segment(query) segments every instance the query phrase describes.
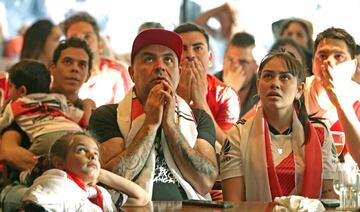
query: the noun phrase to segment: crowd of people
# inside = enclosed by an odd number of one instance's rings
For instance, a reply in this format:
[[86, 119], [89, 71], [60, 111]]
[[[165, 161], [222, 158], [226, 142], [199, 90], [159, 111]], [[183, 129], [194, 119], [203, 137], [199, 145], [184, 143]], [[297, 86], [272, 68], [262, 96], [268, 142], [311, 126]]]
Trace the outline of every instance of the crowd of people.
[[[116, 211], [124, 205], [141, 206], [152, 200], [183, 200], [188, 199], [242, 201], [271, 201], [280, 196], [298, 195], [311, 198], [338, 198], [333, 189], [335, 166], [338, 160], [331, 131], [343, 132], [346, 139], [343, 154], [360, 163], [360, 103], [359, 66], [356, 59], [359, 49], [353, 37], [343, 29], [332, 27], [321, 32], [312, 40], [313, 29], [310, 21], [297, 18], [283, 19], [272, 25], [276, 41], [262, 61], [256, 61], [253, 54], [256, 44], [254, 36], [244, 31], [231, 32], [230, 26], [225, 26], [227, 43], [223, 60], [223, 69], [213, 75], [209, 73], [214, 58], [208, 32], [201, 25], [206, 20], [179, 24], [171, 32], [158, 23], [148, 22], [141, 26], [125, 62], [106, 57], [105, 46], [95, 19], [89, 13], [81, 12], [69, 17], [58, 27], [48, 20], [38, 20], [26, 31], [19, 61], [1, 74], [0, 89], [0, 158], [8, 185], [4, 186], [1, 192], [0, 204], [3, 211], [11, 211], [16, 209], [70, 211]], [[213, 185], [221, 181], [220, 189]], [[63, 33], [66, 39], [58, 42]]]

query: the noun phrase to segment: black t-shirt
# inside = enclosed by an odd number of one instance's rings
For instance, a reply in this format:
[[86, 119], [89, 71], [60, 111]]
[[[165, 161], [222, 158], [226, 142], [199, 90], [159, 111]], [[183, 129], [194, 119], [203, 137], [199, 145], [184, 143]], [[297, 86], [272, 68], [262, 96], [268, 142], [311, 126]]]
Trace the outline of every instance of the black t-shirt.
[[[155, 168], [155, 172], [153, 190], [153, 200], [179, 200], [186, 199], [187, 197], [185, 192], [170, 171], [165, 161], [163, 153], [162, 146], [160, 145], [161, 135], [160, 131], [157, 132], [155, 143], [155, 149], [157, 152]], [[111, 104], [102, 106], [93, 111], [90, 121], [88, 129], [95, 134], [100, 143], [115, 137], [123, 137], [119, 129], [117, 122], [117, 104]], [[194, 109], [193, 112], [197, 125], [198, 136], [196, 137], [206, 140], [213, 146], [215, 145], [215, 128], [211, 118], [204, 110]]]

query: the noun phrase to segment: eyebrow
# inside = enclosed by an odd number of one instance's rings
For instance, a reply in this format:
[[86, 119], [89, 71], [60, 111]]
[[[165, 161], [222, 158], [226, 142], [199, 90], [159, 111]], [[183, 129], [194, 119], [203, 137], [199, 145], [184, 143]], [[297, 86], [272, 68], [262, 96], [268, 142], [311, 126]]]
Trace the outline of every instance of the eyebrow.
[[206, 45], [204, 43], [200, 42], [196, 43], [193, 43], [192, 46], [193, 46]]
[[[82, 146], [87, 148], [90, 147], [83, 143], [79, 143], [75, 146], [77, 147]], [[99, 152], [99, 148], [97, 147], [92, 149], [96, 151]]]
[[321, 54], [322, 53], [333, 53], [331, 52], [344, 54], [347, 52], [343, 50], [333, 49], [321, 49], [318, 51], [317, 52]]
[[65, 56], [61, 59], [63, 60], [68, 59], [75, 61], [78, 61], [88, 63], [88, 60], [83, 59], [79, 58], [75, 58], [70, 56]]
[[[148, 56], [156, 56], [158, 55], [152, 52], [144, 52], [140, 54], [141, 57]], [[170, 52], [166, 52], [160, 55], [161, 57], [172, 56], [170, 57], [175, 57], [175, 54], [169, 51]]]

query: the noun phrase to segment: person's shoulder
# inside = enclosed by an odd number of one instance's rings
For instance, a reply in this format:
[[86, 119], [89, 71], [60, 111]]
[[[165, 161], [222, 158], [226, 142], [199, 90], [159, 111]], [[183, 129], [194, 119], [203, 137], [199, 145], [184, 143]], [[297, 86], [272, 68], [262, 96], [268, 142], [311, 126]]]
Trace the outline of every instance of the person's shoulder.
[[92, 114], [94, 115], [103, 114], [116, 114], [117, 112], [117, 110], [118, 104], [105, 104], [107, 105], [103, 105], [95, 109]]

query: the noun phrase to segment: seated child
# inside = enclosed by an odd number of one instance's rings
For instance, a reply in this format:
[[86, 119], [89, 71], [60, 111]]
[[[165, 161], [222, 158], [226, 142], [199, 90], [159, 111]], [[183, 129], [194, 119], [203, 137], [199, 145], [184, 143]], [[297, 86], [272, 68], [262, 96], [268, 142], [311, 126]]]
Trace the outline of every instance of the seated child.
[[[23, 197], [22, 201], [27, 203], [31, 202], [42, 207], [47, 211], [117, 211], [124, 203], [127, 198], [127, 204], [137, 206], [148, 204], [149, 198], [146, 192], [138, 185], [126, 179], [108, 171], [101, 169], [100, 164], [99, 144], [89, 135], [85, 132], [68, 133], [56, 141], [50, 149], [50, 160], [54, 168], [47, 171], [41, 176], [37, 178]], [[112, 201], [110, 193], [102, 187], [96, 185], [97, 180], [107, 185], [118, 191], [117, 199]]]
[[18, 124], [21, 129], [28, 135], [32, 144], [29, 150], [37, 155], [47, 154], [50, 147], [55, 140], [70, 131], [81, 131], [83, 127], [87, 126], [91, 111], [95, 106], [94, 102], [89, 101], [84, 104], [83, 110], [78, 109], [68, 103], [65, 95], [54, 93], [49, 93], [49, 88], [51, 80], [50, 73], [44, 64], [33, 60], [22, 60], [10, 68], [9, 73], [9, 89], [10, 101], [0, 110], [0, 132], [14, 121]]

